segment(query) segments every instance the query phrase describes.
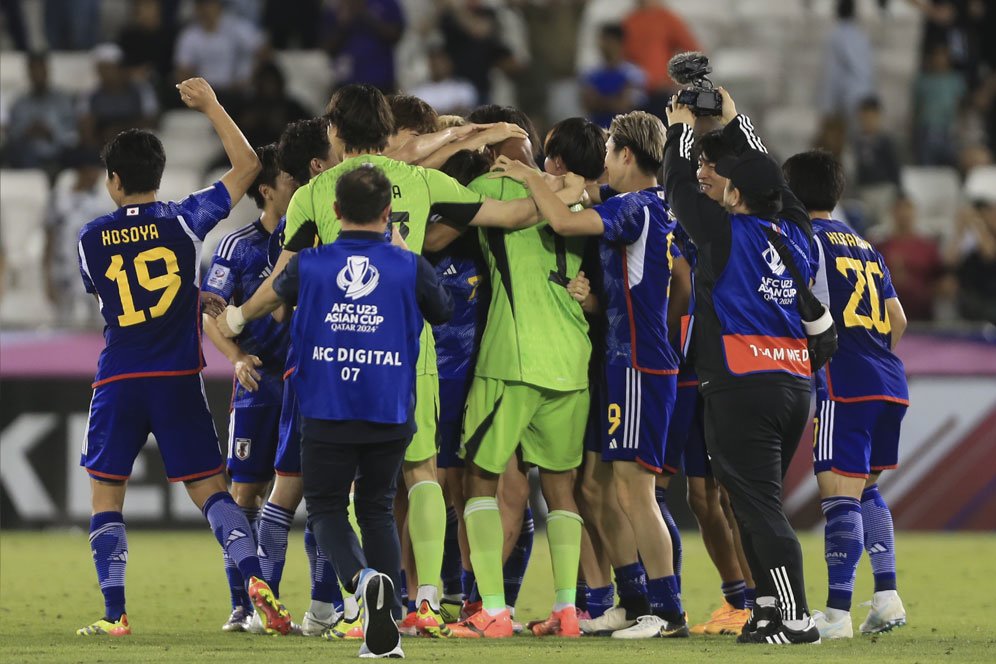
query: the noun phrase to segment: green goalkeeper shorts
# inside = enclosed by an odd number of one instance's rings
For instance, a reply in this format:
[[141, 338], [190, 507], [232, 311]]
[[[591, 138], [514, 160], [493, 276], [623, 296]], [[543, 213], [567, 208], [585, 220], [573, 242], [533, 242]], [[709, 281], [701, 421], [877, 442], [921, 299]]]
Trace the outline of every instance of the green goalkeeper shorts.
[[438, 451], [439, 392], [438, 375], [434, 374], [416, 375], [416, 402], [414, 415], [417, 428], [412, 440], [406, 451], [405, 462], [419, 462], [435, 457]]
[[588, 388], [572, 391], [554, 391], [519, 382], [508, 382], [497, 379], [475, 377], [470, 388], [465, 413], [460, 457], [495, 475], [503, 472], [509, 460], [521, 445], [523, 461], [549, 471], [568, 471], [581, 465], [583, 453], [583, 439], [590, 402]]

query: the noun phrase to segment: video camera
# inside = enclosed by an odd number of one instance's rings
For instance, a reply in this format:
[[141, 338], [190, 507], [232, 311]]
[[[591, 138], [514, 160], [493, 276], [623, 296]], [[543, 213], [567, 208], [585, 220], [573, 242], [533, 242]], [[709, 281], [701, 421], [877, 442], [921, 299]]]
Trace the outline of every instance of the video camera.
[[674, 55], [668, 63], [668, 71], [671, 78], [676, 82], [686, 87], [679, 91], [677, 103], [688, 106], [696, 116], [718, 116], [722, 114], [722, 96], [707, 75], [712, 72], [708, 57], [699, 52], [689, 51]]

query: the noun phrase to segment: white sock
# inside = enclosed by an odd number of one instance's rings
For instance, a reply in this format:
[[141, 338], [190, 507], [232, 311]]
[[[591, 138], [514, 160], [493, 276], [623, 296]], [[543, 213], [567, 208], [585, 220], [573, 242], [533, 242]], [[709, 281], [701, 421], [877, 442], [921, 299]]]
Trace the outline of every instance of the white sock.
[[335, 609], [333, 605], [334, 604], [312, 600], [309, 609], [309, 611], [315, 619], [324, 622], [329, 622], [335, 615]]
[[895, 590], [887, 590], [883, 591], [874, 592], [873, 599], [878, 601], [875, 603], [880, 603], [898, 596], [898, 592]]
[[837, 622], [846, 619], [850, 619], [850, 612], [834, 608], [827, 607], [825, 614], [829, 622]]
[[555, 603], [553, 609], [554, 613], [565, 609], [566, 608], [574, 606], [574, 603]]
[[420, 585], [417, 592], [416, 601], [416, 607], [419, 607], [423, 601], [428, 601], [431, 608], [437, 611], [439, 610], [438, 588], [434, 585]]
[[496, 609], [484, 609], [488, 615], [492, 616], [496, 616], [500, 614], [507, 609], [503, 608], [498, 608]]
[[343, 614], [346, 620], [353, 621], [359, 617], [359, 606], [358, 601], [355, 595], [348, 595], [344, 597], [344, 607]]
[[802, 620], [787, 620], [783, 621], [783, 625], [789, 629], [796, 631], [802, 631], [806, 629], [810, 626], [811, 622], [811, 618], [807, 618]]

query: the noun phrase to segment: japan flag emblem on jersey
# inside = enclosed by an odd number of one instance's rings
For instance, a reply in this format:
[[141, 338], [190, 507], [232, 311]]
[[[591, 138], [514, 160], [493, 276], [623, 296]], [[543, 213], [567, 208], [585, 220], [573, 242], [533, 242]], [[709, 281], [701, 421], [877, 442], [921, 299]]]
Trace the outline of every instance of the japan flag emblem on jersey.
[[337, 276], [337, 286], [344, 291], [347, 299], [356, 300], [372, 293], [376, 288], [379, 282], [379, 272], [376, 267], [371, 264], [367, 256], [350, 256], [347, 260], [347, 264], [341, 269]]

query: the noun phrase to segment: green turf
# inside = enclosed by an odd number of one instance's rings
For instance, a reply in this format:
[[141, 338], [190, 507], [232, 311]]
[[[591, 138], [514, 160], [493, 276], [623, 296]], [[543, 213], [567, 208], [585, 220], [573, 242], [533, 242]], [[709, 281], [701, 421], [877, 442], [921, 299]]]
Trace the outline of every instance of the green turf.
[[[101, 616], [102, 604], [84, 532], [40, 533], [3, 532], [0, 538], [0, 662], [265, 662], [321, 662], [355, 660], [358, 645], [295, 637], [282, 638], [222, 633], [219, 628], [228, 615], [227, 586], [217, 545], [206, 528], [196, 533], [132, 532], [129, 537], [128, 604], [134, 635], [124, 640], [88, 639], [74, 636], [75, 629]], [[899, 584], [911, 624], [886, 636], [828, 643], [815, 647], [738, 646], [729, 637], [697, 637], [676, 641], [615, 642], [610, 639], [551, 640], [523, 637], [497, 642], [437, 642], [409, 638], [403, 643], [409, 659], [438, 662], [508, 663], [513, 662], [644, 662], [669, 660], [677, 662], [747, 661], [782, 662], [816, 661], [859, 662], [992, 662], [996, 657], [996, 631], [993, 626], [996, 591], [996, 535], [899, 535]], [[686, 533], [684, 603], [693, 621], [704, 619], [719, 602], [718, 580], [695, 533]], [[546, 543], [538, 536], [517, 617], [524, 620], [544, 616], [551, 600], [551, 579]], [[292, 554], [283, 583], [284, 598], [296, 618], [308, 607], [307, 564], [299, 529], [292, 538]], [[825, 599], [821, 538], [809, 534], [803, 538], [811, 605], [817, 609]], [[871, 597], [870, 572], [865, 559], [859, 572], [856, 601]], [[867, 610], [856, 606], [855, 631]]]

